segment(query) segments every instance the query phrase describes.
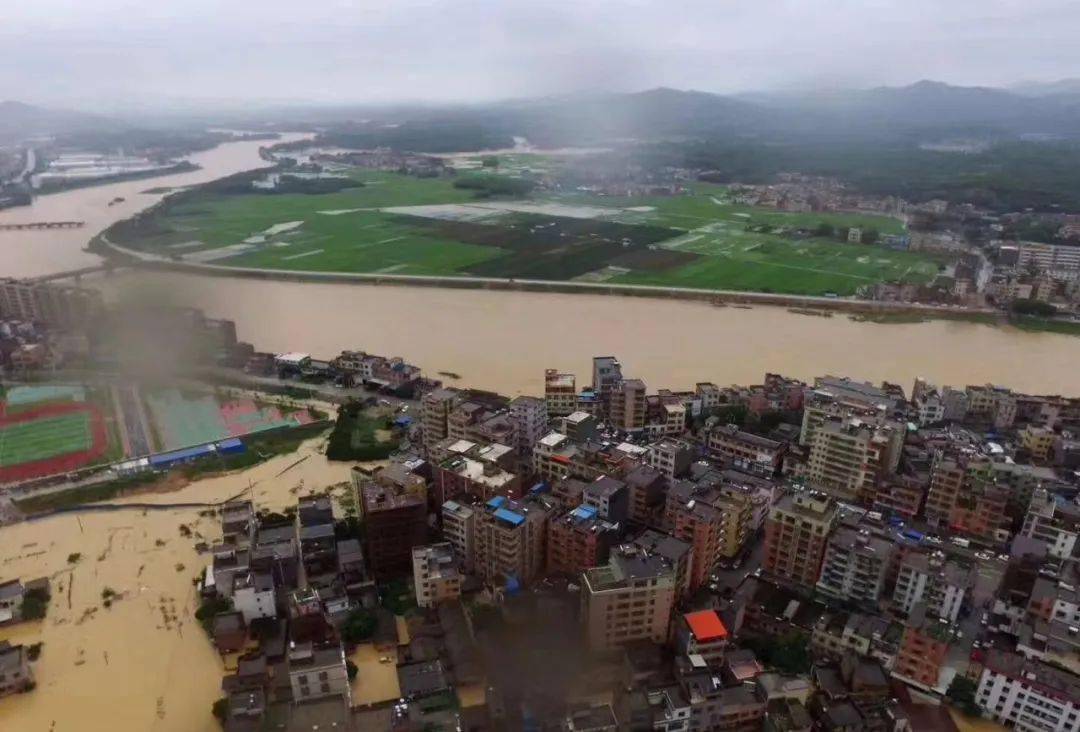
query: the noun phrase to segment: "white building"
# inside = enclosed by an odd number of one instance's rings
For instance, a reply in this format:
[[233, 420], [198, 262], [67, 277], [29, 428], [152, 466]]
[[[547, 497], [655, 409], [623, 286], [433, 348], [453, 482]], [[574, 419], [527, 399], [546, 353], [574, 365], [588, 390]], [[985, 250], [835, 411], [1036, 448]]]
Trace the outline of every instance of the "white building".
[[1038, 488], [1033, 492], [1021, 534], [1043, 541], [1047, 544], [1049, 554], [1061, 560], [1072, 557], [1080, 531], [1080, 507], [1075, 504], [1060, 504], [1055, 496], [1042, 488]]
[[250, 572], [233, 576], [233, 586], [232, 597], [235, 610], [241, 612], [244, 618], [245, 624], [250, 625], [253, 620], [260, 618], [269, 618], [276, 617], [275, 588], [270, 574], [262, 572]]
[[972, 570], [953, 561], [947, 561], [943, 553], [935, 552], [931, 554], [912, 554], [906, 557], [900, 567], [893, 596], [894, 604], [906, 614], [910, 614], [916, 604], [925, 603], [929, 614], [952, 623], [956, 623], [967, 592], [974, 586], [974, 574]]
[[474, 509], [449, 499], [442, 506], [443, 536], [451, 546], [454, 553], [459, 559], [467, 572], [472, 570], [475, 558], [475, 545], [476, 515]]
[[990, 718], [1008, 727], [1025, 732], [1080, 732], [1080, 677], [1060, 668], [1037, 661], [1029, 660], [1018, 654], [992, 650], [987, 655], [986, 662], [976, 692], [976, 702]]

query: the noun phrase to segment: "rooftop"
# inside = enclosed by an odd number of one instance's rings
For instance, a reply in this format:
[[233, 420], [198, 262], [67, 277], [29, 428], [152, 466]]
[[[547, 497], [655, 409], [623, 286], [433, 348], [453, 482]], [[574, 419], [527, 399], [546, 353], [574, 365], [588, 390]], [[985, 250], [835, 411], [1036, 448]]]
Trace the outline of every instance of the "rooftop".
[[728, 630], [715, 610], [703, 610], [686, 614], [683, 617], [697, 641], [705, 643], [728, 638]]

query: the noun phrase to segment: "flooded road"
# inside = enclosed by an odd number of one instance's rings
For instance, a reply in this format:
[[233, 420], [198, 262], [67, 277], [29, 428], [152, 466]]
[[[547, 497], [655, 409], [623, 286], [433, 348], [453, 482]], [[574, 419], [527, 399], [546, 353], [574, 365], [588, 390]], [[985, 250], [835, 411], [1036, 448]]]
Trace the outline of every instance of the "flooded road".
[[[209, 555], [198, 555], [193, 548], [197, 541], [220, 541], [218, 518], [200, 516], [197, 509], [153, 511], [129, 511], [67, 515], [7, 527], [0, 531], [0, 577], [29, 579], [50, 576], [53, 596], [45, 621], [0, 628], [0, 639], [24, 644], [43, 642], [40, 660], [33, 665], [38, 687], [32, 692], [0, 699], [0, 730], [27, 732], [114, 732], [118, 730], [208, 732], [221, 729], [209, 711], [219, 694], [224, 663], [195, 619], [196, 591], [192, 581], [210, 561]], [[249, 486], [258, 507], [279, 510], [295, 503], [299, 494], [348, 480], [349, 463], [329, 463], [316, 451], [321, 440], [310, 440], [295, 454], [284, 455], [234, 475], [203, 480], [173, 493], [138, 496], [125, 500], [144, 503], [217, 502], [243, 491]], [[108, 587], [119, 596], [106, 608], [101, 594]], [[277, 478], [277, 474], [306, 454], [311, 457]], [[191, 528], [191, 537], [181, 536], [181, 524]], [[68, 562], [74, 552], [81, 555], [76, 562]]]
[[99, 279], [109, 297], [203, 307], [209, 315], [235, 319], [240, 339], [251, 340], [261, 351], [301, 350], [327, 359], [345, 348], [402, 356], [422, 366], [431, 377], [444, 370], [462, 375], [450, 383], [497, 390], [507, 394], [542, 394], [544, 367], [576, 372], [580, 388], [591, 380], [591, 356], [613, 353], [623, 361], [625, 374], [645, 378], [650, 388], [692, 388], [696, 382], [759, 384], [767, 371], [805, 379], [829, 373], [899, 383], [909, 391], [914, 377], [956, 386], [992, 382], [1029, 392], [1080, 395], [1080, 337], [1023, 331], [1014, 328], [943, 320], [906, 324], [856, 323], [840, 312], [826, 318], [796, 314], [779, 307], [722, 308], [703, 303], [631, 297], [290, 282], [159, 273], [140, 273]]
[[[304, 137], [300, 134], [282, 135], [281, 140], [242, 141], [222, 144], [212, 149], [191, 155], [187, 159], [200, 166], [199, 170], [75, 189], [36, 197], [32, 205], [0, 210], [0, 223], [18, 223], [75, 220], [87, 222], [84, 227], [75, 229], [0, 231], [0, 275], [22, 277], [36, 276], [96, 265], [102, 260], [96, 255], [83, 251], [88, 241], [103, 229], [152, 205], [163, 197], [164, 193], [143, 193], [147, 190], [195, 185], [239, 172], [271, 165], [259, 156], [258, 148]], [[125, 199], [111, 205], [118, 198]]]

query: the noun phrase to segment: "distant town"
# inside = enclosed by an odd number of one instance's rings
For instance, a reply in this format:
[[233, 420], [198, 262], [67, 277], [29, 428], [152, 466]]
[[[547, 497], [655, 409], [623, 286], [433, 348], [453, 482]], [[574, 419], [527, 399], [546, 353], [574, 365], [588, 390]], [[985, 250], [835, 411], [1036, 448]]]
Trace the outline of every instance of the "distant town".
[[[808, 383], [771, 372], [753, 385], [694, 384], [692, 389], [651, 388], [613, 355], [596, 356], [587, 375], [543, 367], [543, 394], [513, 397], [453, 386], [456, 374], [427, 375], [403, 359], [349, 349], [324, 360], [304, 352], [265, 353], [239, 340], [234, 325], [190, 310], [117, 313], [90, 290], [44, 282], [6, 281], [0, 287], [6, 380], [0, 435], [0, 519], [10, 522], [125, 508], [127, 501], [285, 458], [304, 441], [320, 440], [316, 458], [347, 464], [349, 480], [331, 485], [302, 483], [286, 507], [261, 505], [251, 488], [197, 506], [205, 522], [197, 534], [181, 523], [180, 542], [193, 546], [199, 565], [178, 564], [197, 589], [187, 606], [162, 610], [167, 625], [193, 614], [200, 640], [222, 658], [221, 694], [211, 710], [226, 730], [396, 729], [735, 730], [954, 730], [979, 717], [1019, 729], [1076, 729], [1080, 715], [1080, 603], [1077, 555], [1080, 515], [1080, 396], [1023, 394], [999, 385], [874, 384], [841, 375], [823, 375]], [[0, 630], [49, 626], [64, 577], [8, 575], [0, 564]], [[50, 682], [38, 660], [55, 651], [46, 640], [0, 646], [0, 693], [44, 694]], [[129, 331], [175, 366], [169, 386], [157, 385], [118, 349]], [[102, 612], [131, 601], [122, 590], [100, 588]], [[278, 469], [279, 478], [313, 456], [307, 452]]]

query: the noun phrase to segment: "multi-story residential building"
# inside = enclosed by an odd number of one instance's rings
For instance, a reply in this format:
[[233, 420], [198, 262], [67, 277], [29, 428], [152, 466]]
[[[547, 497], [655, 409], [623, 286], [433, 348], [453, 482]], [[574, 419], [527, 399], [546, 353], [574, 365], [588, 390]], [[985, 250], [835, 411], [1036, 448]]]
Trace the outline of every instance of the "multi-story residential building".
[[904, 632], [892, 674], [919, 687], [941, 693], [946, 690], [944, 669], [950, 644], [955, 636], [955, 626], [950, 622], [928, 614], [924, 605], [918, 603], [912, 610], [905, 624]]
[[695, 451], [692, 445], [687, 440], [667, 437], [658, 440], [649, 444], [647, 458], [649, 465], [659, 471], [670, 480], [683, 475], [687, 471], [695, 456]]
[[629, 542], [647, 555], [656, 555], [661, 557], [674, 568], [676, 583], [676, 599], [685, 595], [690, 591], [690, 572], [693, 561], [693, 546], [668, 534], [652, 529], [647, 529]]
[[715, 610], [701, 610], [680, 615], [676, 622], [675, 635], [675, 647], [679, 654], [685, 656], [700, 656], [708, 666], [717, 667], [722, 663], [729, 640], [728, 630]]
[[1015, 420], [1017, 412], [1017, 396], [1010, 390], [1006, 388], [989, 384], [982, 386], [968, 385], [965, 389], [967, 400], [967, 418], [989, 422], [998, 429], [1008, 428], [1012, 426]]
[[722, 559], [730, 559], [739, 555], [752, 531], [754, 509], [752, 497], [749, 493], [724, 485], [678, 481], [669, 489], [665, 510], [665, 525], [675, 537], [687, 542], [693, 547], [693, 562], [691, 566], [690, 587], [695, 589], [706, 583], [717, 562]]
[[647, 448], [630, 443], [618, 443], [587, 441], [583, 443], [576, 443], [564, 434], [552, 431], [538, 441], [533, 453], [533, 470], [541, 479], [553, 483], [558, 480], [572, 476], [591, 481], [603, 475], [619, 473], [630, 466], [638, 464], [647, 457]]
[[447, 455], [436, 464], [433, 477], [433, 498], [436, 505], [463, 495], [475, 496], [484, 500], [496, 495], [519, 497], [521, 492], [521, 478], [506, 468], [516, 462], [513, 448], [498, 443], [486, 444], [447, 438], [448, 445], [441, 443], [434, 448], [433, 453]]
[[592, 392], [598, 403], [600, 415], [608, 415], [611, 395], [623, 380], [621, 363], [614, 356], [599, 356], [593, 358], [592, 381]]
[[548, 418], [567, 416], [576, 411], [578, 398], [575, 375], [567, 373], [561, 373], [554, 369], [545, 369], [545, 401]]
[[716, 384], [709, 382], [698, 382], [695, 386], [695, 397], [700, 403], [700, 409], [704, 412], [708, 412], [717, 408], [722, 404], [723, 396], [723, 392]]
[[1076, 280], [1080, 271], [1080, 247], [1023, 241], [1019, 242], [1017, 256], [1017, 269], [1021, 270], [1031, 267], [1041, 271], [1045, 271], [1056, 279], [1065, 280]]
[[277, 616], [275, 597], [275, 586], [272, 576], [269, 572], [249, 572], [233, 576], [232, 600], [234, 609], [240, 612], [243, 616], [244, 622], [248, 625], [258, 618], [272, 618]]
[[628, 487], [623, 481], [604, 475], [585, 486], [582, 496], [582, 504], [595, 509], [600, 519], [615, 523], [624, 523], [629, 516], [630, 498]]
[[1074, 502], [1068, 502], [1061, 497], [1041, 488], [1034, 490], [1020, 534], [1046, 542], [1049, 555], [1061, 559], [1066, 559], [1074, 556], [1080, 529], [1080, 505]]
[[288, 651], [288, 673], [293, 699], [298, 702], [336, 696], [343, 697], [347, 704], [351, 705], [351, 688], [348, 676], [344, 652], [340, 644], [327, 647], [317, 648], [309, 643], [292, 643]]
[[1048, 461], [1052, 458], [1053, 450], [1057, 437], [1053, 430], [1041, 426], [1027, 425], [1017, 433], [1021, 446], [1027, 450], [1034, 459], [1044, 462]]
[[583, 443], [596, 437], [597, 423], [596, 417], [588, 412], [576, 411], [556, 422], [558, 426], [556, 431], [560, 432], [576, 443]]
[[89, 324], [100, 318], [104, 311], [104, 301], [101, 293], [97, 290], [51, 283], [0, 277], [0, 316], [17, 320], [38, 321], [52, 325], [68, 327]]
[[649, 640], [655, 643], [663, 643], [667, 638], [673, 609], [675, 605], [677, 581], [675, 566], [663, 555], [650, 553], [635, 544], [625, 544], [613, 549], [607, 565], [588, 569], [583, 573], [582, 602], [582, 618], [585, 626], [589, 647], [595, 651], [608, 650], [637, 640]]
[[803, 445], [811, 446], [816, 428], [829, 419], [859, 418], [866, 424], [878, 424], [892, 417], [898, 403], [897, 396], [866, 382], [860, 382], [849, 379], [828, 376], [816, 378], [814, 387], [805, 399], [803, 406], [803, 418], [799, 441]]
[[461, 593], [462, 575], [450, 541], [413, 548], [412, 558], [414, 585], [417, 605], [422, 608], [434, 607], [445, 601], [457, 600]]
[[553, 512], [553, 503], [545, 497], [531, 496], [521, 500], [508, 499], [503, 496], [496, 496], [477, 507], [474, 570], [478, 576], [490, 583], [512, 578], [524, 584], [531, 582], [544, 567], [547, 524]]
[[907, 554], [901, 562], [893, 594], [893, 602], [897, 609], [909, 615], [917, 604], [924, 604], [930, 616], [955, 623], [966, 598], [975, 585], [975, 573], [973, 568], [952, 560], [948, 560], [942, 552], [936, 551], [928, 554], [920, 552]]
[[464, 398], [461, 392], [455, 389], [439, 388], [426, 393], [421, 399], [421, 422], [425, 454], [429, 453], [432, 447], [449, 436], [448, 425], [449, 415]]
[[712, 427], [705, 439], [705, 444], [711, 456], [717, 459], [729, 461], [737, 468], [762, 475], [775, 475], [780, 471], [787, 444], [743, 431], [733, 424]]
[[1036, 660], [1030, 660], [1019, 654], [991, 649], [987, 654], [976, 691], [975, 700], [988, 716], [998, 723], [1025, 732], [1075, 732], [1080, 729], [1080, 676], [1065, 669]]
[[586, 505], [582, 505], [557, 518], [553, 518], [548, 522], [547, 551], [547, 572], [577, 575], [584, 570], [607, 563], [610, 549], [619, 539], [619, 529], [617, 525], [601, 518], [596, 508]]
[[427, 501], [426, 492], [421, 490], [404, 490], [397, 486], [382, 484], [374, 480], [361, 484], [359, 491], [361, 517], [364, 523], [364, 552], [371, 572], [379, 579], [409, 574], [412, 567], [412, 547], [425, 544], [427, 536]]
[[765, 547], [763, 565], [764, 570], [775, 577], [812, 588], [817, 583], [829, 535], [836, 520], [838, 510], [835, 500], [826, 494], [816, 491], [799, 491], [782, 497], [773, 507], [766, 522]]
[[930, 484], [925, 507], [925, 519], [933, 526], [947, 528], [981, 538], [992, 539], [1004, 518], [1009, 496], [1007, 489], [993, 482], [993, 470], [989, 459], [978, 453], [951, 450], [936, 452], [931, 465]]
[[475, 558], [475, 539], [477, 516], [474, 508], [451, 500], [444, 503], [441, 510], [443, 536], [451, 546], [455, 554], [461, 561], [466, 572], [472, 572]]
[[609, 417], [611, 425], [617, 429], [629, 432], [637, 432], [643, 430], [646, 424], [647, 409], [646, 386], [644, 381], [640, 379], [627, 379], [621, 381], [611, 392], [609, 396]]
[[806, 477], [811, 484], [845, 501], [857, 501], [869, 502], [873, 498], [877, 481], [895, 472], [903, 445], [904, 429], [900, 423], [888, 422], [876, 425], [864, 422], [858, 418], [830, 418], [822, 421], [813, 431], [809, 444], [809, 455]]
[[871, 657], [890, 665], [895, 655], [902, 630], [881, 616], [855, 612], [826, 612], [816, 619], [811, 631], [811, 649], [814, 654], [839, 660], [852, 653], [862, 657]]
[[921, 514], [929, 486], [924, 476], [918, 475], [888, 475], [876, 485], [872, 502], [874, 510], [902, 516], [911, 519]]
[[640, 465], [626, 472], [624, 479], [630, 496], [629, 515], [630, 519], [643, 525], [658, 524], [664, 509], [665, 491], [668, 484], [668, 477], [659, 470], [648, 465]]
[[21, 619], [22, 607], [26, 593], [26, 588], [19, 579], [13, 579], [0, 583], [0, 625]]
[[534, 397], [520, 396], [511, 401], [509, 407], [511, 421], [514, 425], [515, 437], [515, 447], [517, 454], [526, 459], [531, 458], [533, 448], [537, 441], [547, 432], [548, 420], [548, 414], [545, 401]]
[[819, 579], [816, 585], [818, 591], [835, 599], [850, 601], [866, 606], [875, 606], [884, 589], [887, 573], [893, 550], [892, 544], [871, 534], [868, 530], [859, 530], [845, 526], [837, 529], [828, 540]]

